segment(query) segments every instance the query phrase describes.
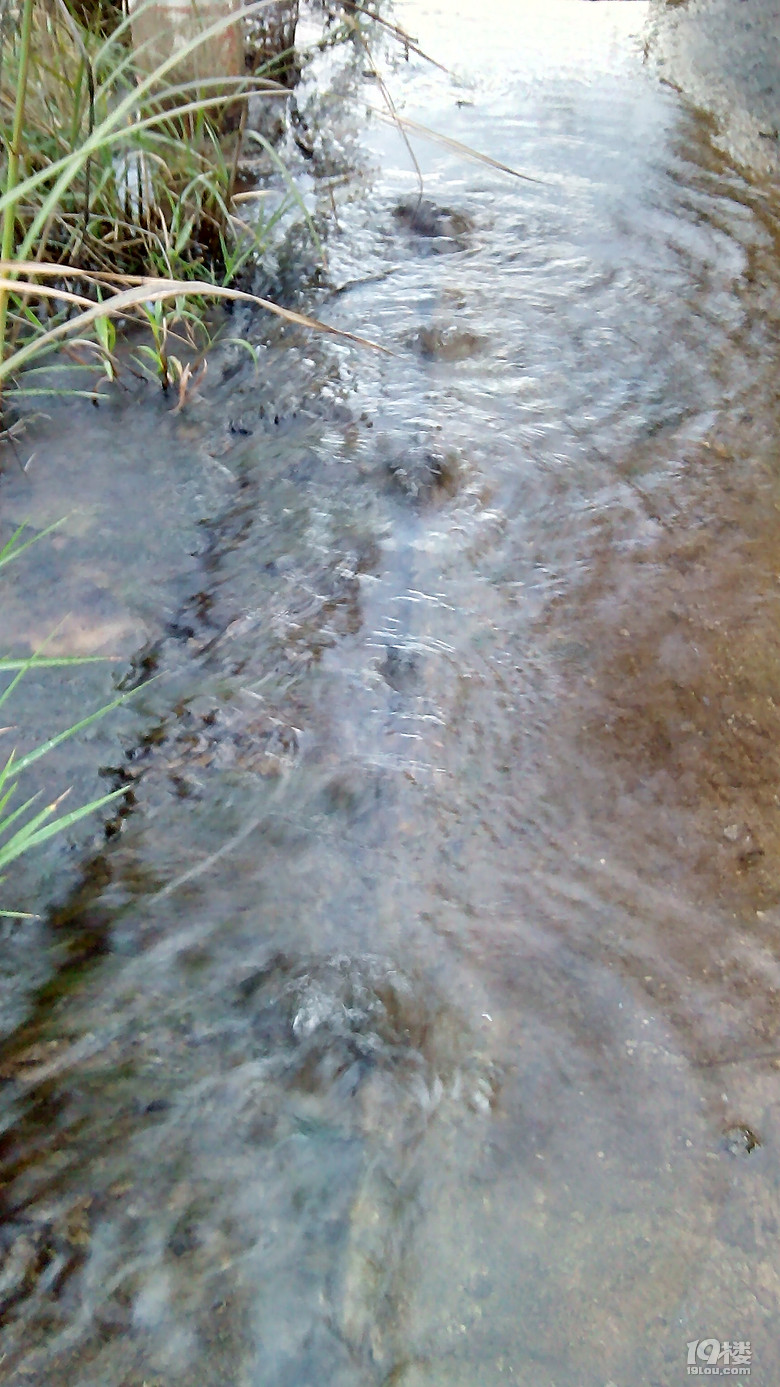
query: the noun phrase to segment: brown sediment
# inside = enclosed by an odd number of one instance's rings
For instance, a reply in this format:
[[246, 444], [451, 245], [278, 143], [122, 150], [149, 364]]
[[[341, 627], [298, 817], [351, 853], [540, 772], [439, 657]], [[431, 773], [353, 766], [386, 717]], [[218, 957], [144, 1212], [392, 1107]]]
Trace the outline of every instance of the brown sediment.
[[708, 889], [762, 909], [780, 902], [780, 514], [776, 481], [765, 467], [746, 477], [739, 439], [718, 436], [688, 449], [682, 464], [684, 483], [644, 497], [648, 520], [640, 543], [624, 548], [611, 546], [600, 554], [594, 571], [570, 602], [571, 629], [587, 633], [587, 652], [569, 689], [576, 741], [582, 753], [598, 765], [605, 807], [616, 795], [637, 829], [666, 842], [670, 873], [693, 872]]

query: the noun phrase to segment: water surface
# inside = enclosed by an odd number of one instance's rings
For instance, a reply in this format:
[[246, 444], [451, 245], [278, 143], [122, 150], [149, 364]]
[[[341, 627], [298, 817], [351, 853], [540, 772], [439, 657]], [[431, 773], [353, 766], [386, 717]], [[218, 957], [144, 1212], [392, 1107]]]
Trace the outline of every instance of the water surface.
[[[401, 3], [396, 14], [449, 71], [372, 46], [325, 53], [297, 95], [308, 197], [336, 209], [319, 312], [388, 346], [391, 357], [267, 331], [257, 374], [226, 352], [202, 400], [179, 417], [117, 402], [63, 449], [64, 485], [94, 496], [102, 579], [115, 625], [92, 642], [160, 675], [125, 716], [119, 769], [137, 802], [45, 934], [49, 973], [24, 975], [4, 1064], [4, 1348], [7, 1379], [73, 1387], [317, 1387], [669, 1386], [686, 1380], [686, 1343], [701, 1338], [752, 1342], [754, 1381], [771, 1383], [778, 1336], [777, 928], [780, 878], [777, 415], [778, 267], [773, 192], [724, 163], [701, 123], [644, 61], [644, 4], [563, 1], [492, 6]], [[415, 136], [425, 203], [396, 127], [364, 112], [384, 106], [375, 62], [400, 112], [529, 176], [529, 182]], [[41, 504], [44, 491], [7, 478], [10, 510]]]

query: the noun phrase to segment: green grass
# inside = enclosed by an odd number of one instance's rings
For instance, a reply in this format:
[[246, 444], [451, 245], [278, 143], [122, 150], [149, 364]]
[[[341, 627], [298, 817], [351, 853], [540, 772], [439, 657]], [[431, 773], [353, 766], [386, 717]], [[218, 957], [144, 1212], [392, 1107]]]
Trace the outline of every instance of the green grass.
[[[209, 301], [226, 295], [248, 261], [266, 250], [287, 210], [300, 198], [291, 180], [271, 214], [256, 208], [251, 223], [235, 200], [244, 122], [226, 136], [220, 125], [227, 104], [239, 112], [252, 92], [268, 103], [284, 102], [289, 92], [266, 68], [239, 78], [181, 81], [182, 64], [200, 45], [235, 23], [235, 15], [218, 20], [149, 74], [135, 61], [128, 19], [121, 19], [107, 36], [102, 23], [87, 27], [59, 0], [21, 0], [18, 19], [8, 0], [0, 0], [0, 111], [0, 406], [16, 395], [40, 393], [41, 385], [25, 390], [22, 373], [45, 362], [67, 339], [85, 366], [98, 365], [101, 383], [118, 378], [116, 325], [133, 320], [149, 329], [153, 369], [165, 387], [178, 383], [166, 364], [165, 340], [174, 330], [196, 350], [206, 339], [202, 326]], [[245, 19], [260, 16], [270, 0], [257, 0], [243, 11]], [[288, 315], [308, 327], [318, 327], [314, 320]], [[282, 313], [264, 300], [255, 303]]]
[[[126, 696], [122, 695], [108, 704], [52, 736], [21, 757], [13, 749], [0, 767], [0, 873], [22, 855], [110, 803], [125, 792], [120, 789], [63, 813], [60, 809], [68, 794], [67, 790], [39, 808], [39, 794], [19, 799], [20, 777], [35, 763], [67, 739], [77, 734], [120, 705]], [[42, 650], [26, 658], [0, 657], [0, 674], [7, 673], [12, 676], [0, 694], [0, 710], [11, 699], [25, 675], [33, 669], [77, 665], [94, 662], [95, 657], [47, 657]], [[28, 539], [25, 534], [26, 526], [20, 527], [0, 551], [0, 571], [15, 560], [32, 545], [59, 527], [60, 521]], [[0, 909], [0, 916], [18, 916], [20, 912]]]

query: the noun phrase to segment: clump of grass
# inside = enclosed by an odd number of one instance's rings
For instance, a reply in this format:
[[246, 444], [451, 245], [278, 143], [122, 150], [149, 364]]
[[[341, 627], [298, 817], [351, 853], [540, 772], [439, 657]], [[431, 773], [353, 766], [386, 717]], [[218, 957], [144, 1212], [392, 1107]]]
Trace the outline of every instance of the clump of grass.
[[[107, 37], [79, 25], [63, 4], [22, 0], [22, 22], [5, 40], [0, 87], [0, 137], [8, 154], [2, 211], [4, 222], [4, 259], [8, 259], [8, 223], [12, 218], [17, 257], [103, 271], [201, 278], [204, 263], [224, 269], [224, 241], [233, 240], [236, 229], [231, 205], [235, 168], [218, 127], [227, 96], [241, 103], [254, 90], [272, 101], [286, 98], [286, 89], [260, 72], [250, 77], [177, 80], [188, 53], [236, 18], [218, 21], [149, 74], [137, 69], [127, 18]], [[262, 9], [268, 0], [261, 0], [249, 9]]]
[[[20, 777], [32, 765], [68, 738], [78, 733], [119, 705], [124, 700], [123, 696], [53, 736], [23, 756], [17, 756], [14, 750], [0, 766], [0, 883], [5, 868], [24, 854], [115, 800], [124, 790], [115, 791], [64, 813], [59, 811], [67, 796], [67, 790], [39, 808], [36, 794], [16, 804]], [[47, 656], [43, 649], [26, 658], [0, 657], [0, 675], [9, 674], [10, 680], [0, 694], [0, 710], [7, 703], [26, 674], [35, 668], [55, 668], [92, 662], [100, 657]], [[20, 527], [0, 551], [0, 572], [29, 547], [56, 528], [56, 524], [31, 538], [25, 537], [25, 526]], [[0, 916], [18, 916], [20, 912], [0, 909]]]
[[[94, 316], [87, 332], [88, 349], [99, 356], [109, 380], [115, 377], [114, 338], [107, 324], [113, 320], [115, 289], [135, 291], [131, 315], [142, 316], [142, 281], [153, 281], [150, 297], [181, 322], [203, 319], [206, 301], [233, 283], [250, 257], [262, 253], [295, 193], [291, 185], [270, 216], [254, 215], [251, 224], [234, 200], [246, 102], [251, 94], [268, 103], [284, 101], [289, 91], [269, 75], [270, 61], [245, 77], [181, 80], [183, 65], [196, 49], [235, 22], [235, 14], [213, 24], [149, 73], [143, 70], [143, 53], [133, 53], [129, 18], [120, 18], [108, 35], [104, 32], [109, 6], [74, 7], [73, 14], [62, 0], [0, 0], [0, 246], [3, 282], [0, 286], [0, 387], [6, 400], [22, 372], [71, 330], [57, 331], [72, 316], [76, 336], [84, 330], [84, 299], [113, 304]], [[243, 12], [250, 18], [262, 13], [271, 0], [257, 0]], [[226, 136], [220, 125], [228, 107], [238, 128]], [[177, 287], [166, 298], [154, 298], [161, 280]], [[55, 282], [41, 266], [60, 268]], [[94, 15], [89, 25], [75, 16]]]

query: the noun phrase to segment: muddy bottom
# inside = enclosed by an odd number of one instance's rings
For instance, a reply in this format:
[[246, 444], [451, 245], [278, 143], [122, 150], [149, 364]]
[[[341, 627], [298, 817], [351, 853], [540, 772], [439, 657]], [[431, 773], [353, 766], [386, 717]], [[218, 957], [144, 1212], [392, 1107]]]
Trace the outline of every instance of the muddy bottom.
[[536, 181], [416, 140], [424, 197], [396, 129], [362, 113], [382, 100], [363, 46], [322, 52], [296, 93], [303, 190], [331, 211], [327, 269], [309, 307], [391, 348], [383, 357], [242, 318], [260, 348], [260, 369], [228, 346], [215, 354], [204, 397], [177, 416], [162, 402], [124, 398], [99, 413], [75, 405], [30, 428], [36, 465], [2, 477], [3, 526], [73, 510], [53, 550], [35, 552], [8, 605], [8, 643], [27, 648], [64, 616], [61, 642], [117, 659], [33, 688], [28, 736], [122, 683], [136, 694], [56, 766], [89, 786], [125, 788], [123, 809], [90, 845], [76, 836], [6, 877], [5, 896], [45, 915], [7, 925], [3, 1006], [0, 1348], [6, 1380], [60, 1387], [499, 1387], [673, 1387], [718, 1359], [770, 1387], [778, 1354], [780, 777], [780, 497], [777, 468], [780, 277], [774, 188], [733, 169], [697, 118], [644, 62], [646, 7], [640, 3], [502, 5], [489, 32], [475, 3], [398, 6], [398, 15], [450, 72], [374, 50], [400, 111]]

